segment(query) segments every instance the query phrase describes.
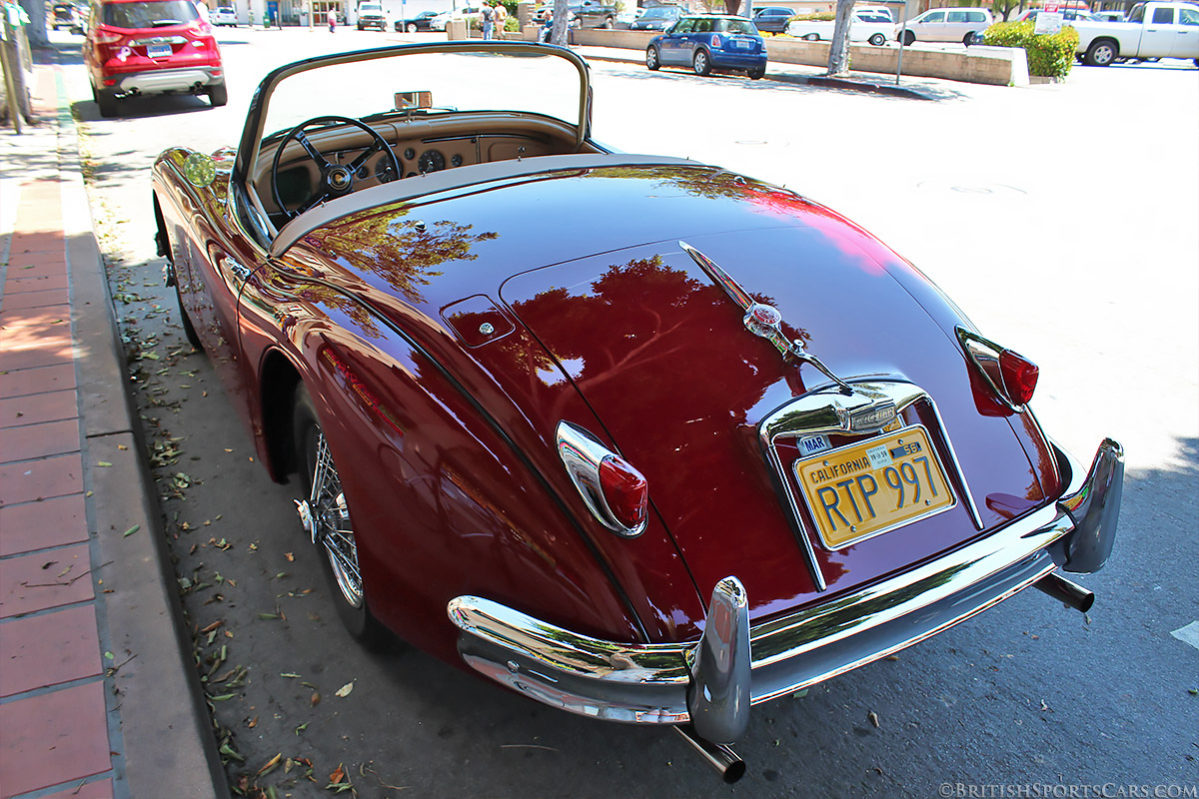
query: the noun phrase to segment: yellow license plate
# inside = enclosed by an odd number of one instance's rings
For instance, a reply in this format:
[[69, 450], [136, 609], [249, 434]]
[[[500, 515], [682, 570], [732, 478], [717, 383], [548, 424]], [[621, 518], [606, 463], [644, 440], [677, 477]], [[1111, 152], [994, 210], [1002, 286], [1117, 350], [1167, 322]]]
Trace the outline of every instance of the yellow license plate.
[[840, 548], [951, 508], [956, 502], [936, 453], [930, 445], [927, 432], [923, 426], [914, 426], [796, 461], [793, 467], [803, 498], [825, 544], [830, 548]]

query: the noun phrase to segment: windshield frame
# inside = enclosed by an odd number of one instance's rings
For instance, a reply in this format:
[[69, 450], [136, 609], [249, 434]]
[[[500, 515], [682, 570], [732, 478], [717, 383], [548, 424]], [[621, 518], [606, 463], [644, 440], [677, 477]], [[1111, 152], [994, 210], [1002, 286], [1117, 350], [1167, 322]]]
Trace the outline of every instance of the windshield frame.
[[273, 70], [261, 81], [250, 102], [233, 169], [233, 180], [244, 186], [258, 157], [263, 138], [270, 98], [277, 86], [284, 80], [305, 72], [325, 67], [416, 54], [439, 53], [488, 53], [517, 56], [523, 53], [543, 57], [549, 55], [560, 57], [570, 63], [578, 73], [580, 86], [577, 122], [561, 120], [576, 128], [576, 145], [581, 145], [591, 134], [591, 89], [588, 66], [580, 56], [567, 48], [545, 44], [499, 41], [461, 42], [399, 45], [340, 53], [296, 61]]

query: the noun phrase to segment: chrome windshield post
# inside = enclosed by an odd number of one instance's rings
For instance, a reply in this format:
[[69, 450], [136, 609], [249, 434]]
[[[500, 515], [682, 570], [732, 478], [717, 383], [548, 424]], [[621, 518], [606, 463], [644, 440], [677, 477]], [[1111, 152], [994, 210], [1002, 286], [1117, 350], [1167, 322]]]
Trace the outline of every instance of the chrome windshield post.
[[688, 689], [687, 703], [692, 723], [699, 736], [714, 743], [730, 743], [738, 739], [747, 728], [751, 701], [751, 655], [747, 592], [737, 577], [729, 576], [718, 582], [713, 590], [704, 631], [694, 650], [691, 684]]

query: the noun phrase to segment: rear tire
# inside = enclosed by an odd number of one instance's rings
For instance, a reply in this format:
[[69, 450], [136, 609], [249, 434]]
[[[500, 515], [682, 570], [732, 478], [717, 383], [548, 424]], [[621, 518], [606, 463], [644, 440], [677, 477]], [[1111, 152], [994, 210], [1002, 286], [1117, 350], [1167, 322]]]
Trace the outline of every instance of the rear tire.
[[293, 406], [293, 434], [301, 487], [305, 498], [299, 502], [308, 512], [308, 523], [315, 527], [315, 543], [340, 617], [350, 634], [369, 648], [378, 648], [389, 641], [389, 635], [368, 610], [359, 563], [357, 544], [339, 476], [310, 396], [301, 383], [296, 390]]
[[916, 40], [916, 35], [911, 30], [907, 30], [904, 35], [904, 46], [911, 46]]
[[819, 34], [813, 33], [809, 33], [802, 37], [805, 41], [819, 41], [820, 39]]
[[657, 71], [660, 67], [660, 62], [657, 50], [652, 45], [646, 49], [646, 66], [651, 71]]
[[602, 24], [603, 29], [610, 30], [615, 28], [614, 18], [609, 17], [604, 20], [603, 26]]
[[112, 90], [104, 89], [97, 90], [93, 89], [94, 95], [102, 118], [111, 118], [118, 115], [118, 109], [115, 94]]
[[696, 75], [703, 76], [709, 75], [711, 71], [711, 67], [710, 58], [707, 51], [701, 49], [695, 53], [693, 60], [693, 70]]
[[227, 88], [224, 82], [211, 86], [208, 90], [209, 99], [212, 107], [218, 107], [225, 106], [228, 100], [227, 95]]
[[415, 23], [407, 23], [406, 29], [407, 33], [411, 34], [417, 32], [417, 27]]
[[766, 71], [764, 67], [763, 68], [755, 69], [749, 71], [748, 75], [751, 80], [758, 80], [764, 77]]
[[1110, 66], [1118, 57], [1118, 46], [1110, 40], [1104, 39], [1093, 42], [1086, 51], [1084, 61], [1087, 65], [1105, 67]]
[[870, 36], [868, 40], [871, 45], [876, 46], [884, 46], [886, 42], [886, 38], [882, 33], [877, 33]]

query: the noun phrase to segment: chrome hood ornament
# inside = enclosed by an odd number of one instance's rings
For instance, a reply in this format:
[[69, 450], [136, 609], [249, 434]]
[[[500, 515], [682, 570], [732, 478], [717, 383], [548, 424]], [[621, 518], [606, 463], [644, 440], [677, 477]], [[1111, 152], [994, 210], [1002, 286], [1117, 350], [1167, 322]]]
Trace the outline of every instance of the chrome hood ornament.
[[698, 250], [680, 240], [679, 245], [725, 292], [735, 302], [745, 311], [743, 323], [750, 332], [765, 339], [773, 345], [785, 359], [790, 356], [801, 362], [809, 363], [836, 384], [845, 395], [853, 394], [852, 387], [836, 375], [815, 356], [807, 352], [800, 340], [789, 340], [781, 330], [782, 314], [771, 305], [756, 302], [727, 272]]

